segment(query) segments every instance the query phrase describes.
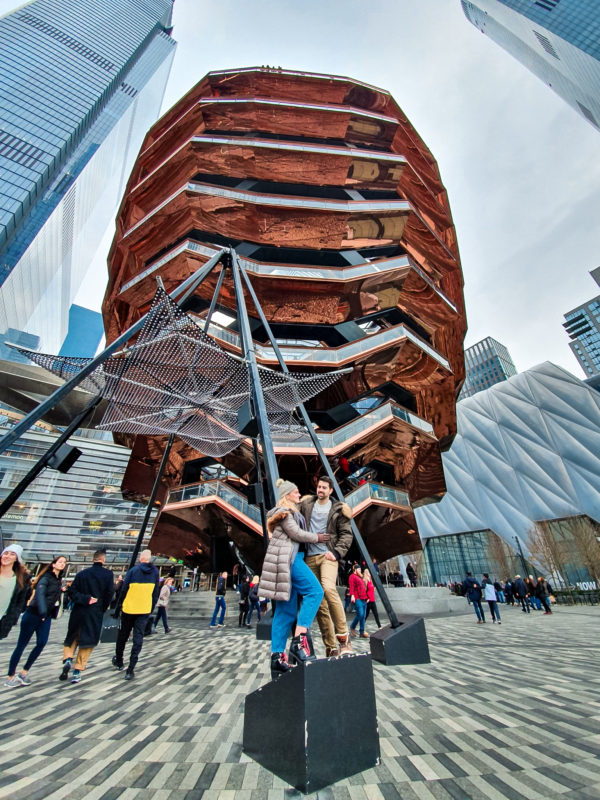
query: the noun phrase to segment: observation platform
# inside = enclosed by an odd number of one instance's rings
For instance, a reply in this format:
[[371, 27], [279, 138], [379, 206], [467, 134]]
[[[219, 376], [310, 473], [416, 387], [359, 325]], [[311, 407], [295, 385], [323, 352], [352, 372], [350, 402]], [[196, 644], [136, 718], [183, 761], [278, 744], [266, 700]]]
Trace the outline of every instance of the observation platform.
[[[597, 667], [600, 650], [594, 633], [600, 622], [600, 608], [560, 608], [550, 617], [501, 606], [502, 626], [476, 624], [475, 614], [426, 621], [432, 664], [403, 667], [374, 665], [382, 764], [307, 797], [323, 800], [521, 800], [595, 800], [600, 794], [600, 674]], [[110, 665], [113, 645], [101, 645], [95, 650], [81, 685], [58, 682], [66, 620], [54, 622], [49, 643], [31, 672], [32, 686], [11, 690], [2, 687], [2, 746], [0, 756], [0, 797], [15, 800], [176, 800], [286, 800], [303, 796], [241, 753], [244, 697], [267, 681], [269, 646], [233, 624], [238, 607], [229, 607], [226, 629], [209, 630], [206, 624], [177, 625], [169, 637], [161, 633], [146, 639], [134, 681], [128, 684]], [[6, 665], [19, 631], [0, 643], [0, 660]], [[356, 651], [368, 651], [368, 641], [358, 641]]]

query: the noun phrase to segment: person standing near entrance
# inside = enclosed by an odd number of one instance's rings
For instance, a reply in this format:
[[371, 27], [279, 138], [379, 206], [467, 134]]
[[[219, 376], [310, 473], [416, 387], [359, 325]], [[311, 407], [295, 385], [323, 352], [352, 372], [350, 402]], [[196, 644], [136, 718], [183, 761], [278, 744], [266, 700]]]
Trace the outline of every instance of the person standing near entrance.
[[[215, 605], [210, 625], [211, 628], [220, 627], [224, 627], [224, 618], [226, 611], [226, 584], [228, 573], [226, 572], [222, 572], [217, 579], [215, 599]], [[219, 609], [220, 611], [220, 615], [218, 623], [216, 622]]]
[[[94, 553], [92, 566], [77, 573], [68, 591], [68, 598], [73, 603], [63, 650], [63, 667], [58, 679], [66, 682], [71, 667], [74, 666], [71, 683], [79, 683], [93, 649], [97, 646], [100, 640], [104, 612], [109, 608], [114, 592], [114, 581], [112, 572], [104, 566], [106, 559], [106, 550], [100, 549]], [[77, 657], [73, 666], [76, 650]]]
[[530, 613], [529, 603], [527, 602], [528, 590], [526, 583], [519, 574], [517, 574], [513, 583], [513, 590], [517, 599], [521, 604], [523, 613]]
[[134, 670], [142, 648], [145, 628], [149, 616], [158, 599], [159, 593], [159, 570], [151, 563], [152, 553], [147, 549], [140, 553], [140, 563], [132, 568], [126, 573], [122, 587], [121, 594], [123, 598], [119, 631], [117, 639], [115, 655], [112, 660], [113, 665], [117, 670], [122, 670], [124, 666], [123, 658], [125, 645], [133, 631], [133, 642], [130, 654], [129, 664], [125, 674], [125, 680], [132, 680], [135, 676]]
[[328, 658], [352, 652], [344, 607], [337, 589], [338, 564], [346, 555], [353, 541], [351, 525], [352, 511], [346, 503], [332, 500], [333, 484], [328, 476], [318, 478], [316, 494], [301, 499], [300, 510], [306, 521], [307, 529], [314, 533], [327, 533], [329, 537], [327, 542], [308, 543], [306, 547], [306, 564], [317, 578], [323, 589], [324, 596], [317, 614], [317, 620]]

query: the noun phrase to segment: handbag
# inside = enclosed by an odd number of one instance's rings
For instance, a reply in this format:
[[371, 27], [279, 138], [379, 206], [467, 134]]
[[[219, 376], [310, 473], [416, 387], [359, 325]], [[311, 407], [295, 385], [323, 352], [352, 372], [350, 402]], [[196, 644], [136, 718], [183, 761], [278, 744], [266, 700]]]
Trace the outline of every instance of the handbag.
[[102, 624], [102, 629], [100, 639], [100, 643], [115, 643], [117, 640], [120, 624], [120, 620], [113, 616], [114, 611], [108, 610], [104, 614]]

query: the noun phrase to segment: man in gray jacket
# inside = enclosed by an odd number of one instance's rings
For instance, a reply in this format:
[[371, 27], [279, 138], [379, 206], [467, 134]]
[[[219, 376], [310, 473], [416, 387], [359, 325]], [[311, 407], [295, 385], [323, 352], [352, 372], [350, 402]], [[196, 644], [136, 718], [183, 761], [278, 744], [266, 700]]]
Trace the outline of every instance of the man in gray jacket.
[[304, 515], [308, 530], [315, 533], [329, 533], [328, 543], [307, 544], [306, 563], [319, 580], [324, 592], [324, 596], [317, 614], [317, 619], [328, 658], [352, 652], [344, 608], [336, 586], [339, 561], [344, 558], [353, 541], [353, 536], [350, 522], [352, 515], [350, 507], [345, 503], [332, 500], [333, 484], [327, 476], [318, 479], [316, 494], [303, 498], [300, 504], [300, 511]]

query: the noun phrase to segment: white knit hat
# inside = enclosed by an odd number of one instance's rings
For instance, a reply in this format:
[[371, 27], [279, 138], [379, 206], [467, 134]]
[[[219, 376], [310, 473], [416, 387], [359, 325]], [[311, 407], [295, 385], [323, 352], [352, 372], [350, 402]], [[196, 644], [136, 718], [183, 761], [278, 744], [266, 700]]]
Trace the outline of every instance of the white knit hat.
[[298, 489], [297, 485], [290, 481], [279, 479], [276, 484], [278, 496], [278, 500], [280, 501], [291, 492]]
[[11, 544], [4, 548], [2, 555], [6, 552], [13, 552], [16, 554], [18, 563], [22, 563], [23, 559], [23, 547], [17, 544]]

